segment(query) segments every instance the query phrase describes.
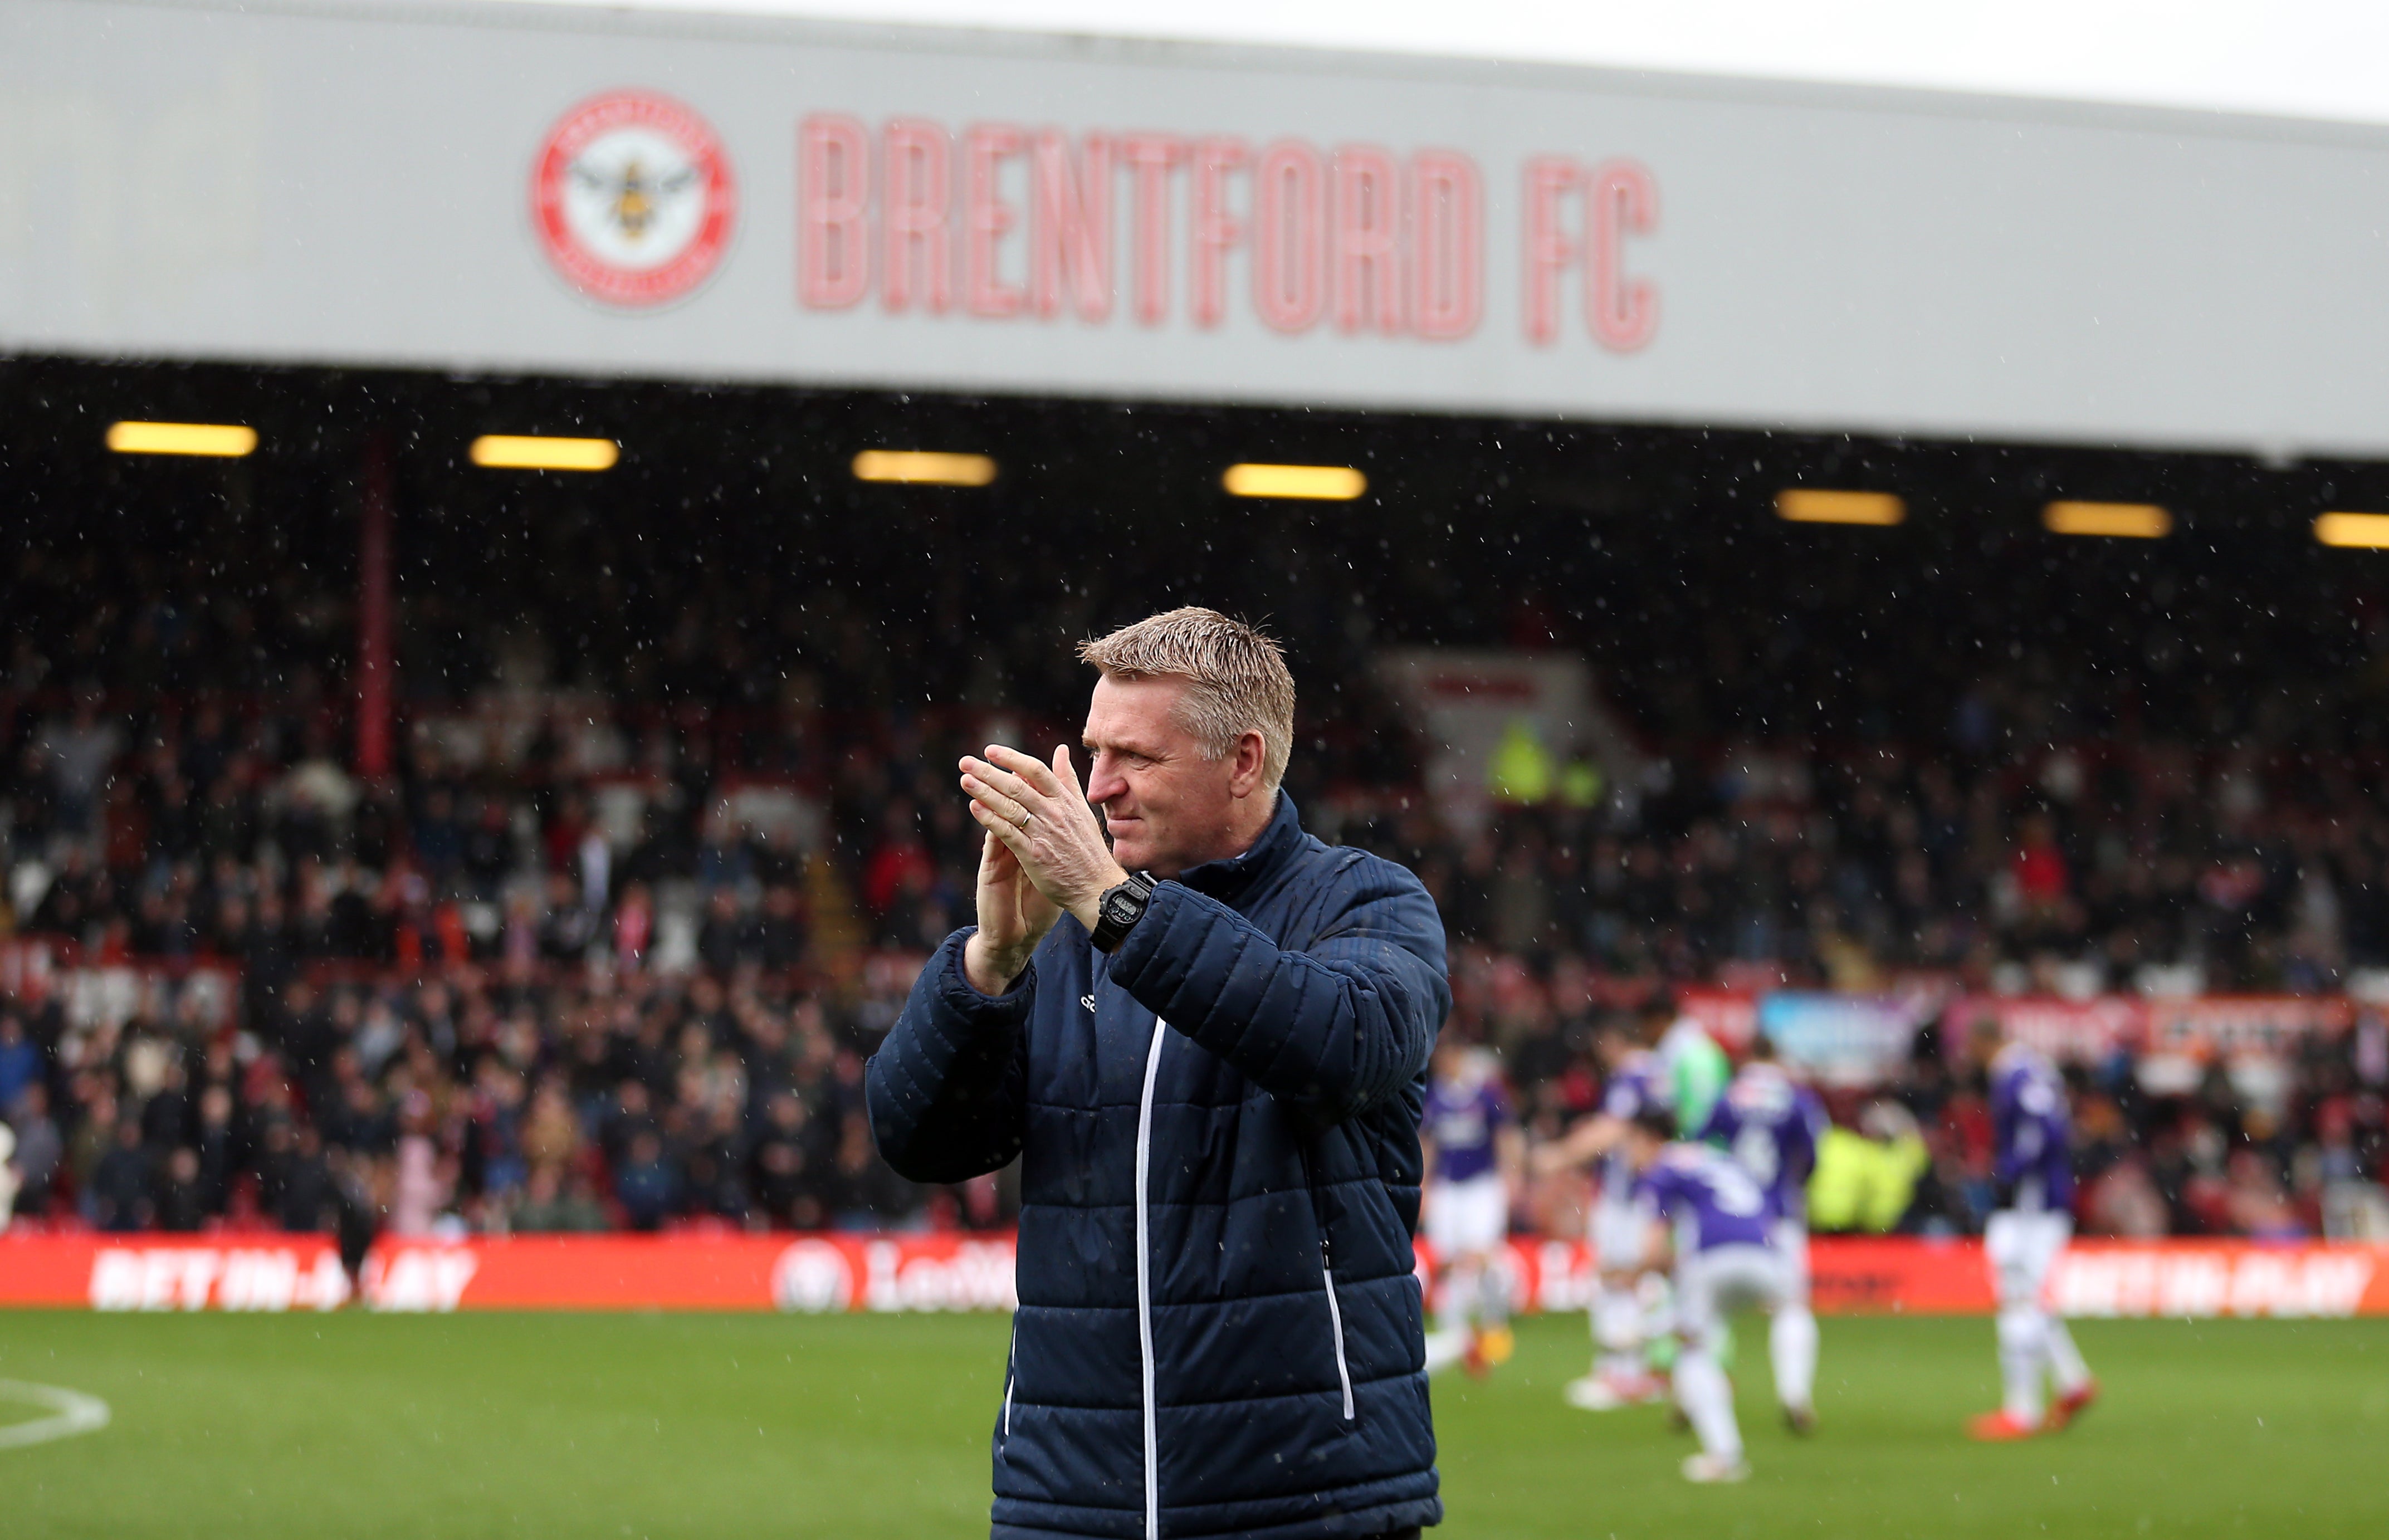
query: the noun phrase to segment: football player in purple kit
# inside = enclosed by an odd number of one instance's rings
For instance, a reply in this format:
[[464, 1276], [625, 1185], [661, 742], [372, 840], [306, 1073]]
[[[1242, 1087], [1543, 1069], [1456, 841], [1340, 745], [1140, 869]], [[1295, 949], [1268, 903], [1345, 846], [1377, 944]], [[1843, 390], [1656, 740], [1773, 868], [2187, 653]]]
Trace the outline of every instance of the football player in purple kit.
[[1523, 1137], [1511, 1101], [1500, 1083], [1488, 1051], [1448, 1037], [1435, 1050], [1420, 1135], [1428, 1169], [1422, 1223], [1438, 1266], [1438, 1329], [1427, 1345], [1431, 1368], [1457, 1359], [1475, 1376], [1508, 1359], [1514, 1346], [1508, 1322], [1511, 1282], [1505, 1256], [1511, 1208], [1524, 1158]]
[[[1770, 1320], [1770, 1358], [1778, 1385], [1814, 1386], [1820, 1331], [1810, 1305], [1806, 1185], [1829, 1121], [1821, 1101], [1777, 1063], [1773, 1043], [1763, 1036], [1754, 1038], [1745, 1062], [1717, 1103], [1699, 1137], [1726, 1150], [1764, 1190], [1776, 1219], [1772, 1238], [1786, 1280], [1786, 1297]], [[1808, 1396], [1783, 1396], [1785, 1417], [1794, 1432], [1813, 1432], [1816, 1416]]]
[[[1998, 1302], [1997, 1334], [2004, 1393], [2001, 1409], [1974, 1418], [1968, 1431], [1975, 1439], [2007, 1442], [2064, 1428], [2097, 1398], [2098, 1387], [2063, 1320], [2046, 1310], [2042, 1299], [2047, 1278], [2071, 1238], [2073, 1189], [2067, 1099], [2063, 1081], [2048, 1060], [2021, 1043], [2007, 1041], [1998, 1021], [1977, 1022], [1967, 1046], [1988, 1075], [1999, 1206], [1987, 1222], [1984, 1243]], [[2057, 1391], [2056, 1402], [2043, 1413], [2044, 1373]]]
[[[1685, 1479], [1701, 1483], [1741, 1482], [1749, 1475], [1731, 1387], [1720, 1357], [1729, 1311], [1752, 1306], [1773, 1315], [1791, 1304], [1794, 1285], [1774, 1240], [1780, 1216], [1764, 1188], [1733, 1158], [1711, 1146], [1675, 1140], [1673, 1114], [1654, 1107], [1637, 1115], [1629, 1125], [1623, 1149], [1636, 1177], [1636, 1190], [1653, 1217], [1645, 1254], [1656, 1258], [1673, 1254], [1677, 1331], [1681, 1344], [1671, 1372], [1675, 1397], [1703, 1445], [1681, 1464]], [[1813, 1384], [1796, 1377], [1802, 1367], [1795, 1362], [1790, 1379], [1779, 1363], [1777, 1392], [1788, 1413], [1812, 1405]]]
[[[1633, 1118], [1669, 1107], [1664, 1067], [1647, 1044], [1669, 1018], [1654, 1011], [1639, 1023], [1637, 1036], [1612, 1026], [1596, 1042], [1606, 1075], [1600, 1110], [1535, 1153], [1535, 1166], [1541, 1174], [1599, 1163], [1599, 1185], [1590, 1219], [1590, 1237], [1599, 1270], [1589, 1315], [1595, 1353], [1591, 1372], [1564, 1387], [1565, 1400], [1583, 1410], [1603, 1411], [1664, 1400], [1667, 1388], [1645, 1363], [1645, 1348], [1668, 1317], [1665, 1305], [1645, 1296], [1642, 1286], [1653, 1266], [1644, 1251], [1651, 1216], [1641, 1202], [1625, 1144]], [[1652, 1289], [1664, 1295], [1664, 1279], [1654, 1279]]]

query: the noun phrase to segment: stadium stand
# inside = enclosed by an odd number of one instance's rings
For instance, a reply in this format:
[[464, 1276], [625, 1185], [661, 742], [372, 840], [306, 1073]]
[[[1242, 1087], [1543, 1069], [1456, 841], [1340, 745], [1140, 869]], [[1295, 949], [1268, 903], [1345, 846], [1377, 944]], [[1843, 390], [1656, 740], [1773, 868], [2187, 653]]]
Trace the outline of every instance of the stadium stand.
[[[403, 489], [437, 513], [400, 552], [400, 751], [386, 779], [351, 771], [354, 554], [320, 521], [266, 519], [240, 496], [73, 485], [40, 503], [6, 579], [0, 755], [8, 914], [0, 1077], [34, 1222], [113, 1228], [324, 1224], [345, 1183], [370, 1187], [397, 1228], [1003, 1224], [1003, 1185], [924, 1193], [876, 1163], [855, 1102], [860, 1068], [935, 939], [969, 916], [976, 841], [951, 786], [953, 757], [990, 737], [1067, 734], [1084, 696], [1067, 643], [1182, 592], [1264, 618], [1290, 645], [1306, 713], [1289, 787], [1313, 830], [1412, 864], [1438, 896], [1455, 948], [1456, 1031], [1494, 1043], [1541, 1127], [1593, 1104], [1597, 1027], [1654, 991], [1696, 984], [2080, 997], [2207, 990], [2357, 999], [2341, 1027], [2299, 1037], [2278, 1083], [2252, 1090], [2222, 1067], [2154, 1088], [2127, 1054], [2077, 1063], [2086, 1232], [2299, 1234], [2332, 1228], [2331, 1193], [2383, 1181], [2389, 1031], [2367, 998], [2389, 962], [2389, 845], [2376, 692], [2389, 615], [2370, 579], [2286, 555], [2313, 604], [2296, 612], [2244, 599], [2245, 544], [2055, 562], [2032, 540], [1908, 546], [1896, 562], [1815, 556], [1764, 525], [1719, 542], [1614, 516], [1672, 496], [1664, 447], [1642, 446], [1640, 476], [1525, 505], [1498, 538], [1402, 506], [1385, 515], [1387, 546], [1416, 554], [1365, 576], [1332, 572], [1348, 531], [1277, 525], [1258, 565], [1130, 532], [1100, 569], [1068, 567], [1084, 520], [1004, 536], [1050, 549], [977, 570], [925, 557], [962, 540], [949, 503], [833, 489], [758, 558], [739, 520], [687, 517], [635, 485], [542, 512], [439, 485]], [[1632, 783], [1553, 776], [1476, 827], [1450, 825], [1421, 789], [1423, 749], [1371, 666], [1380, 647], [1424, 643], [1580, 652], [1644, 750]], [[1880, 1128], [1896, 1103], [1931, 1152], [1901, 1226], [1971, 1229], [1987, 1207], [1983, 1103], [1927, 1032], [1879, 1085], [1835, 1093], [1841, 1122]], [[99, 493], [138, 507], [154, 541], [93, 537], [70, 510]], [[1521, 583], [1516, 550], [1584, 549]], [[838, 537], [821, 505], [884, 527]], [[1181, 421], [1154, 453], [1201, 436]]]

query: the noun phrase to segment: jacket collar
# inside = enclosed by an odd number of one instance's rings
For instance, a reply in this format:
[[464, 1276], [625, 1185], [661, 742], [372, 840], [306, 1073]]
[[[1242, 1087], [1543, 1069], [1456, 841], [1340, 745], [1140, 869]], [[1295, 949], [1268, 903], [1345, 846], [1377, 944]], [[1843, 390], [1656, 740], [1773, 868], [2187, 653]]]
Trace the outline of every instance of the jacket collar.
[[1175, 881], [1213, 897], [1231, 902], [1249, 887], [1257, 878], [1281, 866], [1299, 848], [1306, 837], [1291, 797], [1280, 788], [1271, 819], [1251, 846], [1238, 856], [1200, 863], [1179, 873]]

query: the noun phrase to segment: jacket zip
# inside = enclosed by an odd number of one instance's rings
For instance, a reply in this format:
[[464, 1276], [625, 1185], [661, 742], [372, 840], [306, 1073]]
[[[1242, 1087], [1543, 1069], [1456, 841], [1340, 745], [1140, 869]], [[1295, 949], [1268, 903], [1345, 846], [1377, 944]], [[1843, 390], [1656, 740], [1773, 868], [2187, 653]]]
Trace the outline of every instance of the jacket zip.
[[1005, 1438], [1009, 1437], [1014, 1394], [1016, 1384], [1016, 1315], [1012, 1332], [1012, 1340], [1007, 1355], [1007, 1368], [1002, 1425], [1003, 1433]]
[[1340, 1310], [1328, 1247], [1322, 1235], [1322, 1271], [1331, 1322], [1335, 1362], [1341, 1388], [1343, 1420], [1353, 1421], [1355, 1415], [1354, 1394], [1348, 1370]]
[[1307, 1191], [1318, 1228], [1322, 1280], [1330, 1316], [1333, 1346], [1341, 1392], [1341, 1417], [1346, 1422], [1353, 1421], [1356, 1410], [1347, 1355], [1340, 1309], [1333, 1271], [1332, 1242], [1312, 1167], [1309, 1149], [1306, 1143], [1297, 1147]]
[[1159, 1540], [1156, 1368], [1151, 1300], [1149, 1187], [1153, 1106], [1167, 1024], [1156, 1017], [1143, 1086], [1135, 1148], [1135, 1213], [1136, 1276], [1141, 1355], [1143, 1431], [1145, 1480], [1145, 1540]]

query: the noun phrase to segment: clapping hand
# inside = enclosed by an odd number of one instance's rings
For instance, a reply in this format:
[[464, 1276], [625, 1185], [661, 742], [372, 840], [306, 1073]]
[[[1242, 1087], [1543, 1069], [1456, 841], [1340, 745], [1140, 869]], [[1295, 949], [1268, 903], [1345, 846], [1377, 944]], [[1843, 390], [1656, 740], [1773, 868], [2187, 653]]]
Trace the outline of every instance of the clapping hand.
[[1004, 993], [1026, 969], [1035, 949], [1057, 920], [1061, 910], [1028, 880], [1012, 850], [990, 830], [985, 836], [977, 881], [977, 931], [966, 945], [964, 957], [965, 973], [973, 986], [990, 996]]
[[[960, 760], [961, 780], [973, 817], [989, 832], [978, 879], [979, 933], [970, 945], [999, 989], [1009, 986], [1061, 911], [1068, 911], [1091, 931], [1096, 926], [1101, 895], [1128, 879], [1110, 851], [1094, 810], [1085, 799], [1067, 745], [1057, 745], [1050, 766], [1006, 745], [989, 746], [984, 759], [968, 756]], [[976, 986], [988, 986], [966, 949], [965, 963]]]

